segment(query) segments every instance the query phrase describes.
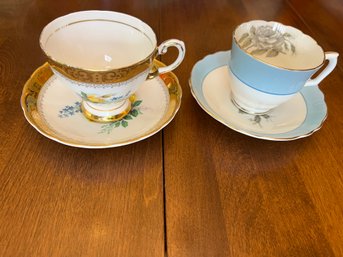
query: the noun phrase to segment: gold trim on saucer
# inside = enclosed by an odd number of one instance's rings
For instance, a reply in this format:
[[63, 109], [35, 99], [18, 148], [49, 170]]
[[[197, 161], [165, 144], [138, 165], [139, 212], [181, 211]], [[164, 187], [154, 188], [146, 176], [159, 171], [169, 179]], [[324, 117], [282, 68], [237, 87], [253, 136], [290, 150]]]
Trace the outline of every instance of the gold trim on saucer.
[[[116, 141], [115, 140], [107, 143], [89, 143], [68, 138], [61, 136], [47, 125], [44, 119], [38, 111], [37, 108], [37, 100], [41, 90], [50, 77], [54, 76], [47, 62], [34, 71], [34, 72], [25, 84], [22, 92], [21, 101], [21, 105], [26, 119], [37, 131], [46, 137], [62, 144], [82, 148], [96, 149], [118, 147], [134, 143], [147, 138], [157, 133], [171, 122], [180, 108], [182, 95], [182, 90], [177, 78], [172, 72], [167, 73], [160, 75], [160, 78], [168, 89], [169, 95], [169, 103], [166, 111], [162, 118], [150, 130], [138, 135], [138, 136], [132, 138]], [[154, 64], [160, 67], [165, 66], [161, 61], [154, 60]]]

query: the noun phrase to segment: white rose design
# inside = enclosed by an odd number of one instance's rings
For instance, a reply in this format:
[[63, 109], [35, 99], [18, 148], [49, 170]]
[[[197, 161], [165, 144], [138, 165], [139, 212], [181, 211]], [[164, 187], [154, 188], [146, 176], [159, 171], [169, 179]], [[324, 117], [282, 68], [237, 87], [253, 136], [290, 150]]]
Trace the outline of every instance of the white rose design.
[[249, 33], [244, 33], [241, 37], [238, 42], [242, 49], [247, 50], [251, 49], [250, 54], [255, 55], [261, 55], [266, 53], [266, 57], [274, 57], [281, 53], [284, 54], [290, 53], [295, 55], [295, 46], [290, 42], [291, 36], [289, 33], [283, 33], [283, 35], [280, 31], [273, 29], [273, 26], [263, 25], [265, 26], [260, 26], [256, 28], [253, 25], [250, 29]]

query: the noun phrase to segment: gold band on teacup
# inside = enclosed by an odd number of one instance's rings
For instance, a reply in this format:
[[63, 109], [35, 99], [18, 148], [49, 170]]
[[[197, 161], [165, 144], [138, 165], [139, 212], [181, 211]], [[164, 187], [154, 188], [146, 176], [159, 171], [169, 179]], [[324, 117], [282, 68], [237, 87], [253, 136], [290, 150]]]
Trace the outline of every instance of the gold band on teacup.
[[157, 49], [155, 49], [150, 55], [143, 60], [130, 66], [122, 68], [105, 71], [95, 71], [78, 68], [69, 66], [65, 64], [62, 64], [54, 60], [48, 56], [48, 62], [50, 66], [69, 79], [74, 80], [79, 82], [97, 84], [107, 84], [123, 82], [132, 78], [144, 71], [148, 69], [153, 65], [153, 61], [157, 54]]

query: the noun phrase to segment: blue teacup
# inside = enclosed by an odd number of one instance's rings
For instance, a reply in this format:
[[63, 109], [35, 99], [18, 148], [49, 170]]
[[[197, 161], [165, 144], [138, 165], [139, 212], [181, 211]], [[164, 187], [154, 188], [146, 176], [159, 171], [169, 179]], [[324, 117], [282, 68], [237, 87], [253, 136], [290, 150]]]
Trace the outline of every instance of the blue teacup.
[[[246, 99], [247, 92], [242, 92], [246, 89], [236, 88], [232, 95], [234, 102], [245, 111], [252, 113], [263, 113], [279, 105], [293, 96], [305, 86], [310, 86], [317, 85], [335, 68], [337, 61], [338, 53], [334, 52], [324, 52], [314, 39], [295, 28], [271, 21], [254, 20], [240, 25], [236, 28], [233, 34], [233, 41], [229, 66], [231, 71], [249, 90], [249, 99]], [[315, 78], [311, 78], [325, 63], [328, 59], [328, 64]], [[255, 92], [259, 99], [254, 99]], [[273, 104], [267, 104], [270, 99]]]

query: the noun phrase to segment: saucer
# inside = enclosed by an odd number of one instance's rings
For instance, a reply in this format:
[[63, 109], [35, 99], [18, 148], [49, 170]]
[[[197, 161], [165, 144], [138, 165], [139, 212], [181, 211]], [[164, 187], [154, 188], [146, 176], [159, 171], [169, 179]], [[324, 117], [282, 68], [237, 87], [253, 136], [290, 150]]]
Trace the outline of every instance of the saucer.
[[306, 137], [320, 129], [327, 116], [327, 108], [324, 99], [324, 95], [317, 86], [305, 87], [290, 100], [264, 114], [258, 115], [254, 115], [246, 113], [238, 109], [231, 100], [231, 86], [237, 78], [232, 73], [228, 67], [228, 63], [230, 59], [230, 51], [218, 52], [207, 56], [196, 63], [192, 70], [190, 81], [191, 92], [202, 109], [215, 119], [230, 128], [236, 131], [249, 136], [262, 139], [276, 141], [288, 141]]
[[[85, 118], [80, 108], [81, 102], [81, 98], [77, 95], [68, 87], [62, 83], [57, 78], [52, 72], [48, 64], [46, 63], [34, 72], [23, 88], [21, 99], [21, 105], [27, 120], [35, 129], [43, 135], [53, 140], [66, 145], [83, 148], [108, 148], [126, 145], [145, 139], [155, 134], [171, 122], [178, 110], [181, 103], [182, 91], [177, 78], [174, 74], [170, 72], [159, 76], [153, 79], [145, 81], [136, 92], [134, 96], [130, 113], [121, 120], [110, 123], [100, 123], [92, 122]], [[166, 66], [162, 63], [155, 60], [156, 66]]]

